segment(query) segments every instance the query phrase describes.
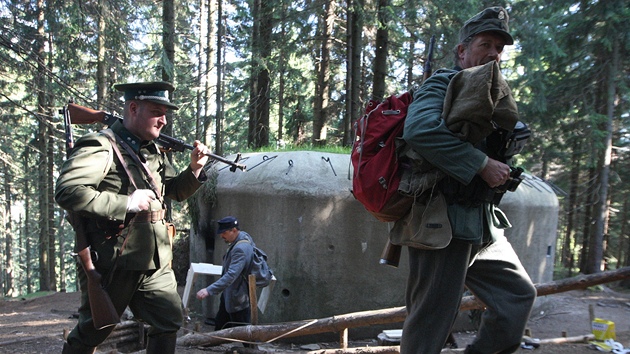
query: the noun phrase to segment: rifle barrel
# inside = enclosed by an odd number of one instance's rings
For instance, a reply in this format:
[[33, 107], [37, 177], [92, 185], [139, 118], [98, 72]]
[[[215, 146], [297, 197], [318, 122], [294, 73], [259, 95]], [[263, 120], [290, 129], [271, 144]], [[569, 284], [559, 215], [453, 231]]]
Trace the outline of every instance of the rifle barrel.
[[[122, 120], [122, 117], [117, 116], [114, 114], [95, 110], [82, 106], [70, 102], [65, 109], [68, 114], [68, 121], [75, 124], [89, 124], [99, 122], [107, 125], [111, 125], [117, 120]], [[179, 152], [183, 152], [185, 148], [192, 151], [195, 148], [190, 144], [185, 143], [184, 141], [161, 133], [157, 139], [156, 139], [158, 143], [168, 150], [174, 150]], [[233, 167], [232, 171], [239, 169], [245, 172], [246, 166], [227, 159], [221, 156], [211, 153], [205, 153], [205, 155], [213, 159], [227, 164]]]

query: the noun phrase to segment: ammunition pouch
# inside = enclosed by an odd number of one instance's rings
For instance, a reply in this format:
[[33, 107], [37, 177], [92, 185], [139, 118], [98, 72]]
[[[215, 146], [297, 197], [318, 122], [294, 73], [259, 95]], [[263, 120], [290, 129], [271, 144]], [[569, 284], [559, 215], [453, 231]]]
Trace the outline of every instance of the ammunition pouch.
[[104, 232], [104, 237], [108, 239], [115, 236], [119, 235], [122, 229], [123, 223], [119, 221], [115, 220], [101, 219], [92, 219], [96, 221], [95, 222], [96, 228], [100, 231], [99, 234]]
[[476, 206], [493, 201], [495, 193], [480, 176], [476, 175], [468, 185], [459, 182], [449, 176], [446, 177], [438, 183], [440, 189], [444, 195], [447, 203], [450, 204], [458, 204], [471, 207]]

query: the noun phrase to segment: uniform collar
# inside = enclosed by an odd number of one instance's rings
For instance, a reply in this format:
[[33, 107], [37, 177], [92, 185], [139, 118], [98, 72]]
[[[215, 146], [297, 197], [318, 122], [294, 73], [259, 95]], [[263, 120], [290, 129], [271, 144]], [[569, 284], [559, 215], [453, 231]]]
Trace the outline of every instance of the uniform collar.
[[143, 141], [133, 134], [126, 129], [122, 123], [122, 121], [116, 121], [110, 128], [124, 141], [134, 150], [137, 154], [143, 146], [151, 144], [151, 142]]

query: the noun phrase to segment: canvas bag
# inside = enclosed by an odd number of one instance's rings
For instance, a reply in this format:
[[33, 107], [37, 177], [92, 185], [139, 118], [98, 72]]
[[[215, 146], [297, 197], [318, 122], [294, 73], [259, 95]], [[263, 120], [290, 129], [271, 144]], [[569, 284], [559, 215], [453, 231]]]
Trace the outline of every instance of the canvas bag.
[[[267, 256], [265, 252], [257, 247], [252, 245], [253, 249], [253, 256], [252, 263], [250, 268], [249, 273], [255, 275], [257, 287], [267, 287], [271, 282], [273, 275], [273, 273], [269, 266], [267, 262]], [[236, 243], [235, 246], [240, 243], [246, 243], [253, 244], [248, 240], [241, 240]]]

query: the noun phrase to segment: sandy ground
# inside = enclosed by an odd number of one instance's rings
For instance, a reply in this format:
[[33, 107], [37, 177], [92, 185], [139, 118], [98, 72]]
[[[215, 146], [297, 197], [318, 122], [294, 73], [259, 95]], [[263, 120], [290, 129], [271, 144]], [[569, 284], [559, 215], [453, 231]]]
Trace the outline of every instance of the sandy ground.
[[[76, 322], [75, 314], [79, 301], [79, 293], [56, 293], [27, 300], [20, 299], [0, 300], [0, 353], [30, 354], [41, 353], [60, 353], [63, 341], [63, 333], [73, 327]], [[598, 291], [582, 290], [542, 297], [539, 306], [532, 315], [528, 325], [532, 337], [543, 341], [564, 336], [577, 337], [590, 334], [590, 311], [597, 317], [613, 321], [618, 342], [630, 350], [630, 291], [615, 291], [606, 289]], [[258, 348], [262, 351], [246, 350], [239, 344], [229, 344], [208, 348], [197, 347], [193, 348], [178, 347], [177, 353], [191, 354], [210, 353], [257, 352], [294, 353], [321, 352], [321, 350], [339, 348], [339, 343], [327, 343], [293, 344], [289, 342], [267, 344]], [[548, 354], [597, 353], [586, 342], [557, 344], [543, 343], [539, 348], [531, 350], [521, 349], [516, 353]], [[116, 340], [111, 345], [99, 347], [96, 353], [144, 353], [131, 345], [116, 347]], [[455, 333], [459, 349], [444, 350], [443, 353], [461, 353], [463, 347], [472, 340], [474, 333]], [[363, 347], [373, 347], [378, 345], [376, 339], [369, 338], [364, 340], [352, 340], [349, 345], [354, 348]], [[198, 329], [202, 333], [211, 333], [212, 327], [203, 325]], [[185, 335], [186, 330], [182, 330], [180, 335]]]

